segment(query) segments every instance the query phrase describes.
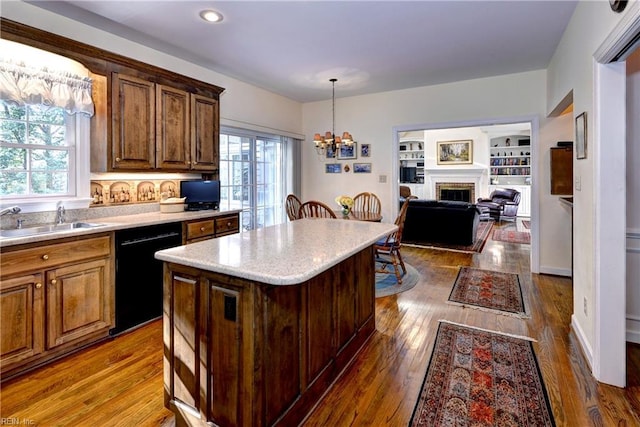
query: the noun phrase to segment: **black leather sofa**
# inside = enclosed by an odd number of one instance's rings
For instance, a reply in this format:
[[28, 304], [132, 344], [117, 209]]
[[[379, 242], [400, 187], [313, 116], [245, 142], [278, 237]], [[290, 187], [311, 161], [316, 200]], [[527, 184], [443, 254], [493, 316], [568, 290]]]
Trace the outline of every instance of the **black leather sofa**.
[[402, 241], [406, 243], [420, 244], [439, 243], [465, 245], [470, 245], [474, 243], [480, 218], [480, 212], [475, 205], [467, 202], [414, 199], [410, 200], [406, 215]]

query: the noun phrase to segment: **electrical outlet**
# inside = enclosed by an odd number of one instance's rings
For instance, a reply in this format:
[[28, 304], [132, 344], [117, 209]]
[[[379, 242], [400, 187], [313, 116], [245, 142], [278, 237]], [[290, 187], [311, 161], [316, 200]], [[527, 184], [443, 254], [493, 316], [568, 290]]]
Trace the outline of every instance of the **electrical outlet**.
[[575, 189], [576, 191], [580, 191], [581, 189], [581, 179], [580, 175], [576, 175], [575, 178]]
[[583, 310], [586, 317], [587, 314], [587, 299], [585, 296], [583, 299]]

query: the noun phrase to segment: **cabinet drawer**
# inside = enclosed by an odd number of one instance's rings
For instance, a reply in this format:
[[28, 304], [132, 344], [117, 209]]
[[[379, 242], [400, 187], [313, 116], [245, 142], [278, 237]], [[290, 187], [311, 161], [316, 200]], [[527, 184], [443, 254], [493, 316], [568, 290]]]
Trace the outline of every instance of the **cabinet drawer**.
[[213, 219], [195, 221], [187, 223], [186, 228], [186, 240], [190, 240], [208, 236], [213, 236], [214, 232], [214, 223]]
[[110, 236], [105, 236], [69, 242], [53, 244], [49, 244], [34, 248], [5, 252], [2, 253], [2, 276], [6, 276], [25, 271], [30, 271], [50, 268], [51, 267], [81, 260], [110, 255]]
[[230, 216], [222, 217], [215, 218], [215, 224], [216, 236], [218, 236], [235, 233], [239, 231], [239, 221], [237, 215]]

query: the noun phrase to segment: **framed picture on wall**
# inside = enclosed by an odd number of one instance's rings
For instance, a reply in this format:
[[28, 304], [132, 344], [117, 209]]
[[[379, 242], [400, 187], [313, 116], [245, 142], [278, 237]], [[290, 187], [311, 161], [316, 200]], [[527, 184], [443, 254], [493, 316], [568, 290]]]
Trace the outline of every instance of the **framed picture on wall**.
[[337, 159], [347, 160], [349, 159], [353, 159], [357, 158], [357, 144], [358, 143], [354, 142], [350, 145], [346, 145], [346, 144], [341, 145], [339, 149], [337, 151]]
[[341, 173], [342, 169], [342, 167], [340, 163], [329, 163], [325, 164], [325, 172], [328, 173]]
[[469, 164], [473, 163], [473, 140], [454, 140], [452, 141], [437, 141], [437, 165], [443, 165]]
[[575, 122], [576, 141], [575, 145], [576, 153], [576, 159], [585, 159], [587, 156], [587, 126], [586, 111], [576, 117]]
[[353, 165], [354, 169], [354, 173], [371, 173], [372, 164], [370, 163], [354, 163]]
[[361, 144], [361, 149], [360, 153], [361, 157], [370, 157], [370, 144]]

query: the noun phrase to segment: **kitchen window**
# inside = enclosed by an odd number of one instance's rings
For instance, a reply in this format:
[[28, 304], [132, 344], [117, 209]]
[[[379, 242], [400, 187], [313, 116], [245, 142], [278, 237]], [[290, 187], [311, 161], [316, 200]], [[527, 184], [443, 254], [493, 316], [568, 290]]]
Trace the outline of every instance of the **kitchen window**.
[[0, 194], [3, 204], [18, 204], [27, 212], [48, 210], [58, 201], [70, 202], [71, 207], [89, 207], [89, 158], [90, 118], [95, 113], [91, 96], [92, 86], [88, 70], [75, 61], [27, 46], [0, 39], [0, 144]]

